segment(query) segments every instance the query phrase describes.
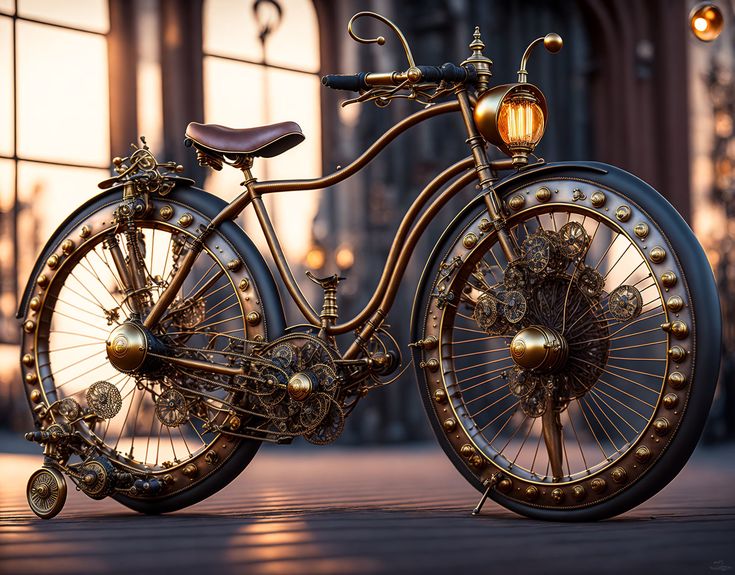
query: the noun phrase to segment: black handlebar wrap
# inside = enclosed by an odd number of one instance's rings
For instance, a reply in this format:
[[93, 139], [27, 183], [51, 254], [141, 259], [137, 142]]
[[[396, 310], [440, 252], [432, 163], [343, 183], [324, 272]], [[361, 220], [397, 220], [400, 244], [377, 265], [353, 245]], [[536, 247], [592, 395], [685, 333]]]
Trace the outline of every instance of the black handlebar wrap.
[[[449, 63], [445, 63], [441, 67], [435, 66], [416, 66], [421, 72], [422, 77], [421, 81], [438, 83], [444, 81], [453, 83], [466, 82], [474, 82], [478, 76], [475, 67], [469, 63], [466, 67], [456, 65]], [[361, 72], [361, 73], [350, 75], [325, 75], [321, 80], [323, 85], [332, 89], [358, 92], [369, 89], [366, 79], [369, 73]]]

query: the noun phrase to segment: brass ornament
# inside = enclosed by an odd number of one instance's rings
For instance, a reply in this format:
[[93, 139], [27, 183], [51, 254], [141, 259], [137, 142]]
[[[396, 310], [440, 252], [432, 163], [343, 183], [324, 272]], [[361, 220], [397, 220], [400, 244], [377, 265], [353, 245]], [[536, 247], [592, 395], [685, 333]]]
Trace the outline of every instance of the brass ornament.
[[66, 482], [62, 474], [54, 468], [42, 468], [34, 473], [29, 479], [26, 492], [29, 505], [34, 513], [39, 517], [43, 519], [50, 519], [59, 513], [63, 507], [66, 499], [67, 491]]
[[470, 249], [474, 247], [476, 245], [478, 241], [478, 237], [473, 233], [468, 233], [463, 239], [463, 244], [465, 248]]
[[33, 366], [35, 363], [34, 357], [30, 354], [24, 354], [21, 361], [24, 366], [29, 367]]
[[538, 202], [544, 203], [550, 200], [552, 196], [552, 193], [550, 189], [546, 187], [542, 187], [536, 191], [535, 196]]
[[556, 488], [551, 491], [551, 497], [554, 502], [558, 504], [562, 503], [565, 497], [565, 495], [564, 491], [560, 488]]
[[73, 240], [69, 239], [66, 239], [61, 245], [61, 249], [64, 254], [68, 256], [69, 255], [73, 252], [75, 248], [75, 244]]
[[439, 368], [439, 361], [435, 358], [431, 358], [426, 362], [425, 366], [429, 371], [434, 372], [438, 370]]
[[457, 421], [453, 418], [449, 418], [444, 421], [442, 425], [443, 425], [444, 430], [451, 433], [455, 430], [457, 426]]
[[686, 377], [682, 373], [678, 371], [674, 371], [669, 374], [668, 378], [668, 382], [671, 387], [678, 390], [683, 388], [686, 384]]
[[80, 238], [85, 239], [89, 238], [91, 234], [92, 230], [90, 226], [88, 225], [83, 225], [81, 229], [79, 234]]
[[238, 259], [233, 259], [228, 262], [227, 265], [228, 270], [235, 272], [239, 270], [242, 266], [242, 262]]
[[49, 279], [47, 275], [43, 274], [39, 275], [36, 281], [37, 284], [40, 288], [45, 289], [49, 284]]
[[261, 316], [259, 312], [255, 311], [252, 311], [247, 314], [246, 319], [247, 323], [252, 326], [255, 326], [259, 324], [261, 320]]
[[88, 407], [101, 419], [111, 419], [115, 417], [122, 407], [122, 397], [118, 388], [109, 382], [104, 381], [100, 381], [91, 385], [86, 392], [86, 399]]
[[447, 399], [447, 396], [445, 390], [441, 389], [437, 389], [434, 393], [434, 398], [437, 403], [445, 403]]
[[38, 311], [41, 305], [41, 301], [39, 297], [35, 296], [30, 300], [29, 304], [29, 308], [34, 311]]
[[668, 310], [674, 313], [678, 313], [683, 309], [684, 305], [684, 301], [682, 297], [677, 295], [672, 295], [668, 300], [666, 305]]
[[533, 485], [529, 485], [525, 490], [525, 496], [528, 500], [533, 501], [534, 501], [538, 498], [540, 494], [539, 489], [535, 486]]
[[665, 395], [662, 401], [663, 404], [666, 409], [672, 410], [676, 408], [679, 402], [679, 398], [677, 394], [670, 393]]
[[627, 322], [639, 316], [642, 310], [643, 304], [641, 293], [638, 289], [630, 285], [621, 285], [616, 288], [610, 293], [608, 305], [609, 313], [617, 320], [621, 322]]
[[611, 477], [615, 483], [621, 484], [626, 482], [628, 478], [627, 471], [622, 467], [619, 466], [614, 468], [611, 472]]
[[659, 246], [654, 246], [650, 251], [649, 255], [652, 262], [658, 264], [662, 263], [666, 257], [666, 253], [664, 249]]
[[56, 269], [59, 263], [59, 259], [58, 255], [54, 254], [52, 254], [47, 260], [47, 264], [50, 269]]
[[583, 500], [586, 496], [586, 492], [585, 488], [581, 485], [575, 485], [572, 489], [572, 496], [575, 500], [579, 501]]
[[31, 333], [35, 330], [36, 326], [35, 322], [32, 320], [27, 320], [24, 324], [24, 331], [27, 333]]
[[171, 205], [165, 205], [160, 208], [159, 212], [160, 216], [163, 220], [169, 220], [173, 217], [174, 211]]
[[192, 479], [198, 475], [198, 468], [196, 464], [192, 463], [188, 463], [183, 467], [182, 472], [188, 478]]
[[667, 271], [661, 275], [661, 281], [665, 288], [671, 288], [677, 283], [677, 279], [676, 274], [672, 271]]
[[670, 425], [668, 419], [661, 417], [656, 419], [653, 423], [653, 428], [656, 434], [660, 436], [666, 436], [670, 430]]
[[481, 455], [477, 454], [476, 454], [472, 456], [471, 456], [469, 460], [470, 464], [474, 467], [478, 469], [482, 469], [485, 465], [485, 460]]
[[512, 484], [511, 480], [507, 478], [503, 478], [498, 482], [497, 487], [498, 490], [503, 493], [509, 493], [512, 489]]
[[193, 216], [189, 213], [185, 213], [179, 218], [178, 222], [180, 226], [184, 227], [188, 227], [193, 221]]
[[467, 458], [468, 458], [475, 453], [475, 450], [473, 446], [469, 444], [463, 444], [460, 449], [460, 451], [461, 455]]
[[644, 464], [650, 460], [652, 453], [648, 447], [643, 445], [638, 447], [634, 453], [634, 457], [639, 463]]
[[511, 198], [508, 202], [509, 207], [513, 210], [517, 211], [524, 207], [525, 203], [525, 199], [523, 195], [517, 194]]
[[155, 413], [158, 420], [165, 426], [169, 428], [174, 428], [179, 426], [188, 419], [188, 409], [186, 399], [180, 391], [170, 388], [164, 391], [156, 400], [155, 405]]
[[650, 229], [647, 223], [643, 222], [637, 224], [634, 228], [634, 232], [639, 239], [645, 239], [649, 234]]
[[30, 394], [30, 398], [33, 403], [38, 403], [41, 401], [42, 397], [41, 391], [37, 389], [33, 389]]
[[597, 208], [603, 207], [606, 201], [606, 195], [601, 191], [595, 191], [591, 196], [590, 200], [593, 206]]
[[630, 218], [632, 214], [631, 207], [624, 205], [616, 209], [615, 215], [618, 220], [622, 222], [627, 222]]
[[590, 482], [590, 486], [593, 492], [600, 494], [606, 490], [607, 486], [605, 479], [601, 478], [595, 478]]
[[479, 227], [480, 231], [485, 233], [491, 230], [493, 226], [492, 227], [492, 223], [486, 218], [484, 218], [479, 222]]
[[668, 351], [668, 355], [671, 360], [677, 363], [680, 363], [686, 358], [687, 352], [683, 347], [676, 345], [671, 347]]
[[671, 325], [671, 332], [675, 337], [679, 339], [683, 339], [687, 337], [689, 333], [689, 329], [687, 325], [681, 320], [676, 320]]
[[249, 280], [246, 278], [244, 278], [240, 281], [238, 286], [240, 290], [244, 292], [245, 291], [249, 288], [250, 284]]
[[36, 373], [37, 372], [30, 372], [26, 373], [25, 378], [26, 383], [30, 385], [34, 384], [38, 381], [38, 377]]

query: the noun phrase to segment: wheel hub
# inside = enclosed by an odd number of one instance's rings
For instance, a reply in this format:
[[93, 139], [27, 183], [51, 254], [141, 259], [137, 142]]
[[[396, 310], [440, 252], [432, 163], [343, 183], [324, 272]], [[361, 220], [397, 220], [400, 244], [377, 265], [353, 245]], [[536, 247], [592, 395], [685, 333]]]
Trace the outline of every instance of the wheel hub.
[[519, 331], [513, 338], [510, 345], [510, 353], [513, 360], [522, 369], [544, 373], [550, 373], [557, 372], [565, 366], [569, 353], [568, 345], [564, 337], [555, 330], [545, 326], [533, 325]]
[[106, 342], [106, 350], [108, 359], [115, 368], [123, 372], [130, 372], [135, 371], [142, 367], [146, 360], [149, 348], [148, 339], [145, 330], [136, 324], [128, 322], [115, 328], [110, 334]]

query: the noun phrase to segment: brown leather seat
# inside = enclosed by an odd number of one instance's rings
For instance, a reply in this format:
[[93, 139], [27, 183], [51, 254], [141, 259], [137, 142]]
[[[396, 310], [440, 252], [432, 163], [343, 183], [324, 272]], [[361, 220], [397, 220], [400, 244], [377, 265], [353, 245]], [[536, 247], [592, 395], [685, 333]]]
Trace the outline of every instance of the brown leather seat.
[[258, 156], [263, 157], [273, 157], [284, 152], [302, 142], [305, 138], [299, 126], [294, 122], [286, 122], [251, 128], [235, 129], [215, 124], [202, 124], [193, 122], [188, 125], [185, 136], [190, 139], [197, 145], [222, 154]]

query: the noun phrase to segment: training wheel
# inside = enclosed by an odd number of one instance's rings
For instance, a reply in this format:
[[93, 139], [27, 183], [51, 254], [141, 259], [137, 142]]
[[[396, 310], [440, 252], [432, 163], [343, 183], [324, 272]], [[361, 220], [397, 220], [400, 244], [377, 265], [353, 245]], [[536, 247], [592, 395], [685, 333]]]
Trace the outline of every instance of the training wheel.
[[28, 503], [31, 509], [39, 518], [46, 519], [50, 519], [57, 515], [61, 510], [65, 503], [67, 492], [67, 488], [65, 479], [59, 471], [49, 468], [42, 468], [33, 473], [28, 481], [27, 490], [27, 497]]

